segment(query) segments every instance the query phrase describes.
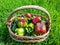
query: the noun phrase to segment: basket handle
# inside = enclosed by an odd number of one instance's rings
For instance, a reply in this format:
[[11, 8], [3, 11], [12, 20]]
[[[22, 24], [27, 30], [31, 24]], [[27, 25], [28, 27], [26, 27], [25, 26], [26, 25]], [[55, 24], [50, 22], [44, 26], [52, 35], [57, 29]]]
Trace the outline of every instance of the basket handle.
[[30, 8], [42, 11], [42, 12], [46, 13], [47, 17], [48, 15], [48, 19], [50, 22], [50, 15], [48, 11], [42, 7], [33, 5], [29, 5], [27, 6], [23, 6], [16, 9], [11, 12], [8, 17], [7, 21], [9, 21], [14, 13], [21, 10]]

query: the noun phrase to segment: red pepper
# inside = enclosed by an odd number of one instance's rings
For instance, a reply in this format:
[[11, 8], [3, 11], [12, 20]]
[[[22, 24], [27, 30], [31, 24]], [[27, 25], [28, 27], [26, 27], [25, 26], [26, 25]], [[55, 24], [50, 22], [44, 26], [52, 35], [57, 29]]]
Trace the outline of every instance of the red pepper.
[[43, 22], [38, 22], [36, 25], [35, 29], [35, 33], [38, 34], [42, 33], [45, 34], [46, 32], [46, 25], [44, 24], [41, 23]]
[[34, 19], [33, 17], [32, 22], [35, 24], [41, 20], [37, 17], [35, 18]]
[[43, 25], [43, 29], [42, 32], [44, 35], [47, 31], [46, 30], [46, 25]]
[[42, 23], [40, 22], [39, 21], [36, 25], [35, 29], [35, 33], [38, 34], [40, 34], [42, 31]]

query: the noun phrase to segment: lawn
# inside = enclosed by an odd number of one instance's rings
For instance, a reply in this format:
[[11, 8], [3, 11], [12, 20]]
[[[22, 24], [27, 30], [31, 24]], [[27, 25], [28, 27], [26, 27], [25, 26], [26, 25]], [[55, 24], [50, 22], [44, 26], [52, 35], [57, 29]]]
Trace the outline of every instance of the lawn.
[[[60, 45], [60, 0], [0, 0], [0, 45]], [[27, 43], [17, 42], [13, 40], [12, 39], [9, 35], [8, 29], [6, 24], [6, 20], [8, 16], [9, 13], [13, 10], [18, 7], [24, 6], [25, 5], [36, 5], [41, 6], [45, 8], [47, 9], [45, 10], [48, 10], [50, 14], [51, 20], [51, 30], [49, 36], [46, 40], [42, 42], [32, 43]], [[31, 13], [35, 14], [33, 13], [37, 13], [41, 14], [39, 13], [44, 14], [35, 10], [34, 11], [30, 10], [26, 10], [24, 11], [22, 11], [15, 14], [15, 15], [18, 14], [25, 13], [26, 11]]]

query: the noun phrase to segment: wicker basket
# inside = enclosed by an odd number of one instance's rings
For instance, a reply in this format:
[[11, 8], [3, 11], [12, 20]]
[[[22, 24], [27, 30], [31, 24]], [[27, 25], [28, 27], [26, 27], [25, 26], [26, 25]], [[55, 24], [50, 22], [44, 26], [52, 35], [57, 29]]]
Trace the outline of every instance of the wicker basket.
[[[50, 30], [50, 15], [47, 10], [42, 7], [31, 5], [27, 6], [23, 6], [16, 9], [12, 11], [9, 15], [7, 19], [7, 24], [9, 31], [9, 35], [10, 33], [11, 38], [19, 42], [39, 42], [43, 41], [48, 37]], [[47, 33], [43, 34], [44, 35], [33, 37], [35, 36], [20, 36], [13, 33], [11, 28], [12, 24], [14, 18], [18, 17], [20, 16], [17, 16], [13, 17], [12, 19], [12, 15], [16, 12], [24, 9], [29, 9], [27, 8], [31, 9], [30, 8], [42, 11], [42, 12], [47, 13], [45, 14], [49, 17], [47, 18], [46, 18], [42, 16], [40, 16], [41, 18], [47, 21], [47, 31], [48, 29]], [[33, 14], [31, 15], [35, 15], [37, 14]]]

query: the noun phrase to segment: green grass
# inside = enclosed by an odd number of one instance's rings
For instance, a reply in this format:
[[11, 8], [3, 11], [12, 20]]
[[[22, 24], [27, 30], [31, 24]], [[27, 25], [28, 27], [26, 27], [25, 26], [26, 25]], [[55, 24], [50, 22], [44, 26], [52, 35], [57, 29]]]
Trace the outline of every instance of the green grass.
[[[60, 45], [60, 0], [0, 0], [0, 45]], [[9, 35], [8, 28], [7, 30], [6, 20], [8, 16], [9, 13], [13, 10], [18, 7], [24, 6], [25, 5], [36, 5], [41, 6], [45, 8], [49, 11], [51, 18], [51, 30], [49, 36], [45, 41], [41, 42], [37, 43], [39, 42], [35, 43], [27, 43], [17, 42], [11, 39], [11, 37]], [[24, 10], [26, 11], [25, 12], [23, 11], [16, 13], [19, 14], [24, 13], [27, 11], [27, 12], [34, 13], [38, 13], [38, 11], [34, 10], [35, 11], [29, 10]], [[41, 14], [43, 14], [42, 12]], [[40, 13], [40, 12], [39, 11], [39, 13]]]

